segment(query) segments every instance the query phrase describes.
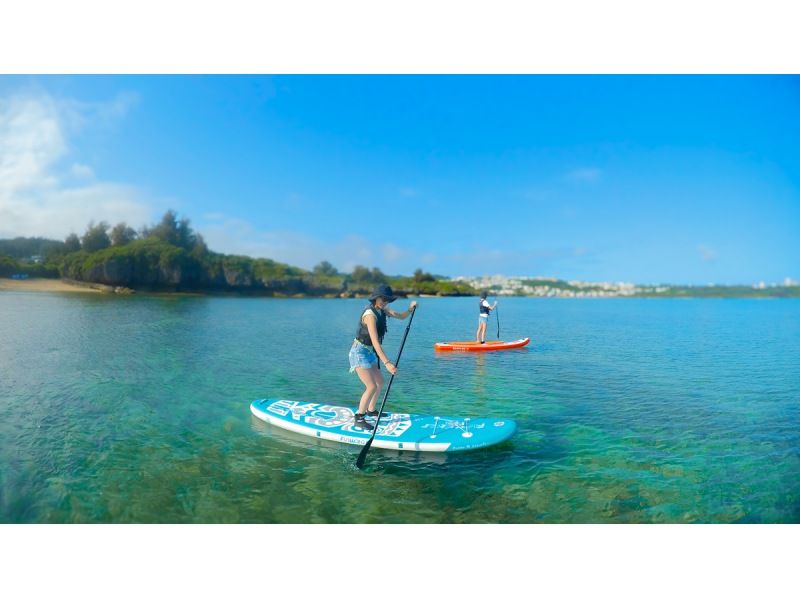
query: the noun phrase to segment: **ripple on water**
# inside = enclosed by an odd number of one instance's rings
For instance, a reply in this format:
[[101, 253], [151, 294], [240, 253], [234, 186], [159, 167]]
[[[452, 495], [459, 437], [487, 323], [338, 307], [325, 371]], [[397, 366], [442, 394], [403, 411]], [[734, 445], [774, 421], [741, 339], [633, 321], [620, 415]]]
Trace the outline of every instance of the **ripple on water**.
[[[472, 337], [474, 301], [463, 299], [422, 300], [387, 407], [402, 411], [468, 416], [502, 416], [517, 419], [519, 431], [509, 443], [471, 454], [433, 455], [371, 451], [365, 472], [353, 467], [359, 449], [306, 438], [274, 429], [249, 415], [250, 400], [270, 396], [356, 405], [361, 385], [348, 370], [346, 354], [361, 301], [277, 300], [223, 297], [159, 298], [95, 298], [5, 293], [0, 295], [0, 410], [0, 522], [547, 522], [800, 522], [800, 301], [564, 301], [503, 299], [503, 337], [532, 336], [532, 344], [521, 350], [482, 355], [436, 355], [431, 346], [438, 340]], [[386, 340], [389, 355], [396, 353], [403, 326], [394, 323]]]

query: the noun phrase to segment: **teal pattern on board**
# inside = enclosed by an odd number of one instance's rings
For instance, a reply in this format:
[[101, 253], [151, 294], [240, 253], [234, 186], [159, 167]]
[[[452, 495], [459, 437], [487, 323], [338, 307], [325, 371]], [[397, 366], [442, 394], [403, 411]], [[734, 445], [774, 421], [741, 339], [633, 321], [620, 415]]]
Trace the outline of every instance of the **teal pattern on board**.
[[[503, 442], [511, 437], [516, 429], [516, 422], [508, 419], [428, 416], [412, 414], [383, 412], [372, 446], [376, 448], [410, 451], [447, 452], [479, 449]], [[262, 399], [251, 402], [251, 411], [255, 416], [276, 426], [304, 435], [347, 444], [364, 445], [373, 433], [354, 426], [354, 411], [347, 407], [278, 399]], [[369, 418], [373, 424], [376, 418]]]

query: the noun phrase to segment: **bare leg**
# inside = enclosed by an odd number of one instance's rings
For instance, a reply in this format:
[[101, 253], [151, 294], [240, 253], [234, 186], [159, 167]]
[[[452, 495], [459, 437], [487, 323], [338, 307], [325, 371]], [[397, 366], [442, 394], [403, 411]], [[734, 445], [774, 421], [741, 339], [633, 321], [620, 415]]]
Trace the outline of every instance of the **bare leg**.
[[373, 397], [376, 390], [372, 372], [372, 368], [368, 368], [356, 367], [356, 373], [358, 374], [359, 378], [365, 386], [365, 390], [361, 397], [358, 409], [358, 413], [363, 414], [366, 412], [368, 404]]
[[384, 383], [384, 379], [380, 369], [376, 366], [370, 369], [372, 376], [372, 380], [375, 387], [374, 393], [368, 405], [371, 412], [376, 410], [377, 401], [380, 395], [382, 387]]
[[487, 327], [486, 323], [482, 322], [479, 325], [479, 332], [478, 337], [479, 335], [478, 341], [482, 343], [485, 342], [486, 331]]
[[482, 324], [483, 323], [479, 322], [476, 334], [476, 342], [480, 343], [481, 339], [481, 330]]

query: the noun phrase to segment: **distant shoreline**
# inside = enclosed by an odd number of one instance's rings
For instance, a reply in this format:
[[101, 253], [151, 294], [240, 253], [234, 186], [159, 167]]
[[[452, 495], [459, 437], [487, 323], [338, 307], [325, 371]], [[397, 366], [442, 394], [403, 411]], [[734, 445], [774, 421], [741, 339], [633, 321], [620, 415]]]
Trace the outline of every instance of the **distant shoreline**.
[[[70, 293], [134, 294], [172, 296], [251, 296], [273, 298], [349, 298], [366, 299], [368, 295], [357, 295], [345, 297], [329, 294], [322, 295], [269, 293], [262, 290], [188, 290], [184, 291], [145, 289], [130, 289], [126, 287], [118, 287], [63, 278], [36, 278], [16, 279], [0, 277], [0, 291]], [[436, 295], [421, 295], [425, 297], [436, 297]]]
[[[207, 291], [203, 290], [185, 291], [143, 289], [139, 290], [67, 279], [31, 278], [20, 280], [0, 277], [0, 291], [59, 293], [123, 294], [128, 295], [133, 294], [169, 296], [231, 296], [277, 298], [310, 298], [331, 299], [344, 298], [367, 299], [367, 295], [344, 296], [327, 294], [323, 295], [300, 294], [288, 295], [277, 293], [273, 294], [256, 291], [233, 290], [229, 291]], [[763, 295], [758, 296], [716, 295], [649, 295], [579, 297], [568, 297], [558, 296], [546, 297], [527, 295], [497, 295], [501, 299], [511, 298], [552, 299], [701, 299], [734, 299], [738, 298], [755, 299], [774, 299], [797, 298], [793, 297]], [[436, 298], [448, 297], [429, 294], [409, 295], [407, 297]]]

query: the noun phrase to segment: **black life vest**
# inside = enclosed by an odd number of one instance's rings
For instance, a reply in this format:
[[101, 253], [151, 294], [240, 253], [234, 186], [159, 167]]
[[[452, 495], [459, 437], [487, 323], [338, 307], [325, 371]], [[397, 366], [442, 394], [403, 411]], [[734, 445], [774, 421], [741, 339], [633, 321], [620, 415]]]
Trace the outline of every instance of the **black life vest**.
[[482, 314], [490, 314], [490, 308], [486, 305], [484, 305], [484, 301], [487, 301], [483, 298], [481, 298], [479, 307], [481, 315]]
[[376, 325], [379, 342], [382, 343], [387, 330], [386, 315], [382, 310], [378, 309], [371, 304], [369, 304], [366, 309], [362, 311], [359, 320], [359, 324], [356, 333], [355, 338], [364, 345], [372, 347], [372, 342], [367, 325], [363, 321], [363, 314], [368, 310], [372, 312], [376, 317], [377, 322]]

